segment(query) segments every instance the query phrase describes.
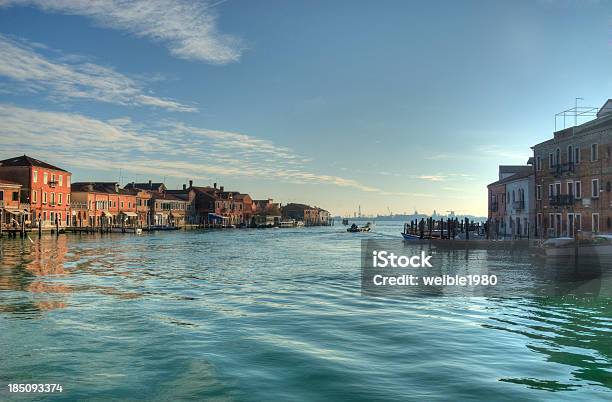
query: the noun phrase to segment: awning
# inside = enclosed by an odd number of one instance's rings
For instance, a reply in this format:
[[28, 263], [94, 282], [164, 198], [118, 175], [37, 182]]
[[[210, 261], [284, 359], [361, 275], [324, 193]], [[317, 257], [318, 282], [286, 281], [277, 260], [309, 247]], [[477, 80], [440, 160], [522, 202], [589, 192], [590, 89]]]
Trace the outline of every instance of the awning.
[[123, 215], [130, 217], [137, 217], [137, 214], [133, 212], [122, 212]]
[[108, 211], [103, 210], [102, 213], [104, 216], [114, 216]]

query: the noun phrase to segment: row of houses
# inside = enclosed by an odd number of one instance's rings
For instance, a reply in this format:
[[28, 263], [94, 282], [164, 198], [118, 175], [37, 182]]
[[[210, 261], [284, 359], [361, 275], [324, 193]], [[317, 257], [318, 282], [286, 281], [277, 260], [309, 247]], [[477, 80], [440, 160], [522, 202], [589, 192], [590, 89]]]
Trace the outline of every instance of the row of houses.
[[488, 222], [490, 236], [497, 238], [537, 237], [541, 238], [584, 235], [612, 232], [612, 98], [599, 109], [594, 120], [554, 132], [553, 137], [532, 147], [533, 155], [524, 166], [499, 166], [498, 180], [488, 185]]
[[165, 184], [150, 181], [142, 183], [130, 183], [122, 187], [116, 182], [71, 182], [72, 174], [66, 170], [31, 157], [24, 155], [0, 161], [0, 221], [4, 227], [24, 225], [30, 227], [74, 227], [97, 228], [120, 227], [181, 227], [186, 225], [227, 226], [279, 226], [284, 219], [300, 221], [307, 225], [317, 225], [328, 224], [330, 220], [329, 213], [323, 209], [300, 204], [288, 204], [284, 207], [270, 199], [252, 199], [250, 195], [236, 191], [226, 191], [223, 186], [195, 186], [191, 180], [179, 190], [167, 189]]

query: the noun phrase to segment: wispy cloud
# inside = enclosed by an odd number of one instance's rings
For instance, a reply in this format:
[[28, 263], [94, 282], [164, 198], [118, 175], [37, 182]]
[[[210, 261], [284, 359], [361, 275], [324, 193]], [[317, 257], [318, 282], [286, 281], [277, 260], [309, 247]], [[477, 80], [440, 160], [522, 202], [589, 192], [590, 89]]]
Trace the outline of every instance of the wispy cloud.
[[8, 78], [9, 90], [23, 90], [36, 93], [43, 93], [53, 99], [92, 100], [123, 105], [144, 106], [152, 106], [172, 111], [193, 112], [196, 108], [172, 100], [160, 98], [144, 92], [141, 84], [111, 68], [95, 64], [76, 56], [61, 56], [53, 58], [42, 53], [46, 50], [42, 46], [12, 39], [0, 34], [0, 76]]
[[160, 177], [191, 178], [205, 180], [221, 176], [280, 180], [285, 182], [309, 184], [325, 184], [356, 189], [361, 191], [387, 193], [353, 179], [313, 172], [307, 165], [309, 161], [288, 148], [275, 145], [269, 141], [244, 134], [200, 128], [173, 121], [163, 121], [150, 125], [137, 123], [128, 118], [123, 118], [104, 121], [73, 113], [53, 112], [22, 108], [7, 104], [0, 104], [0, 147], [6, 155], [23, 153], [25, 149], [39, 157], [74, 168], [96, 169], [102, 171], [115, 171], [120, 168], [133, 173]]
[[136, 0], [132, 1], [118, 0], [0, 0], [0, 6], [18, 5], [35, 6], [45, 11], [84, 16], [94, 21], [97, 25], [127, 32], [165, 45], [174, 56], [184, 59], [205, 61], [216, 64], [223, 64], [239, 60], [243, 48], [240, 40], [233, 36], [219, 33], [217, 29], [215, 6], [224, 1], [155, 0]]

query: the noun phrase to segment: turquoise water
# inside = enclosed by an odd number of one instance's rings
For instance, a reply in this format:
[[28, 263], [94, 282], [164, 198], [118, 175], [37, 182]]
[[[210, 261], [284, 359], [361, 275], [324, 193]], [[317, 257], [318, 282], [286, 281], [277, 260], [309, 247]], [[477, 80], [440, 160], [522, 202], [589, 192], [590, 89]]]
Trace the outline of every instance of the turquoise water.
[[378, 238], [397, 237], [402, 224], [380, 222], [371, 234], [347, 234], [342, 226], [319, 228], [170, 232], [142, 235], [72, 235], [33, 237], [33, 241], [3, 238], [0, 248], [0, 400], [16, 397], [8, 394], [7, 383], [62, 383], [62, 394], [21, 396], [17, 399], [54, 400], [169, 400], [196, 399], [243, 400], [451, 400], [474, 399], [499, 400], [612, 400], [612, 303], [608, 300], [587, 300], [448, 298], [371, 298], [360, 295], [360, 239], [366, 236]]

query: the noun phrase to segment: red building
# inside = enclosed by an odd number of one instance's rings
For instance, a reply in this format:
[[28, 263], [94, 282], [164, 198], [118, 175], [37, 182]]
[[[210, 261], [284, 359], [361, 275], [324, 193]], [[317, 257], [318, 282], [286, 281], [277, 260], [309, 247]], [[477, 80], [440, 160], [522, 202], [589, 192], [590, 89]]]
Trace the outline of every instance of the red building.
[[42, 161], [24, 155], [0, 161], [0, 179], [12, 181], [21, 185], [20, 203], [22, 208], [29, 209], [32, 226], [36, 225], [40, 222], [43, 226], [67, 226], [70, 221], [71, 173], [65, 170]]

